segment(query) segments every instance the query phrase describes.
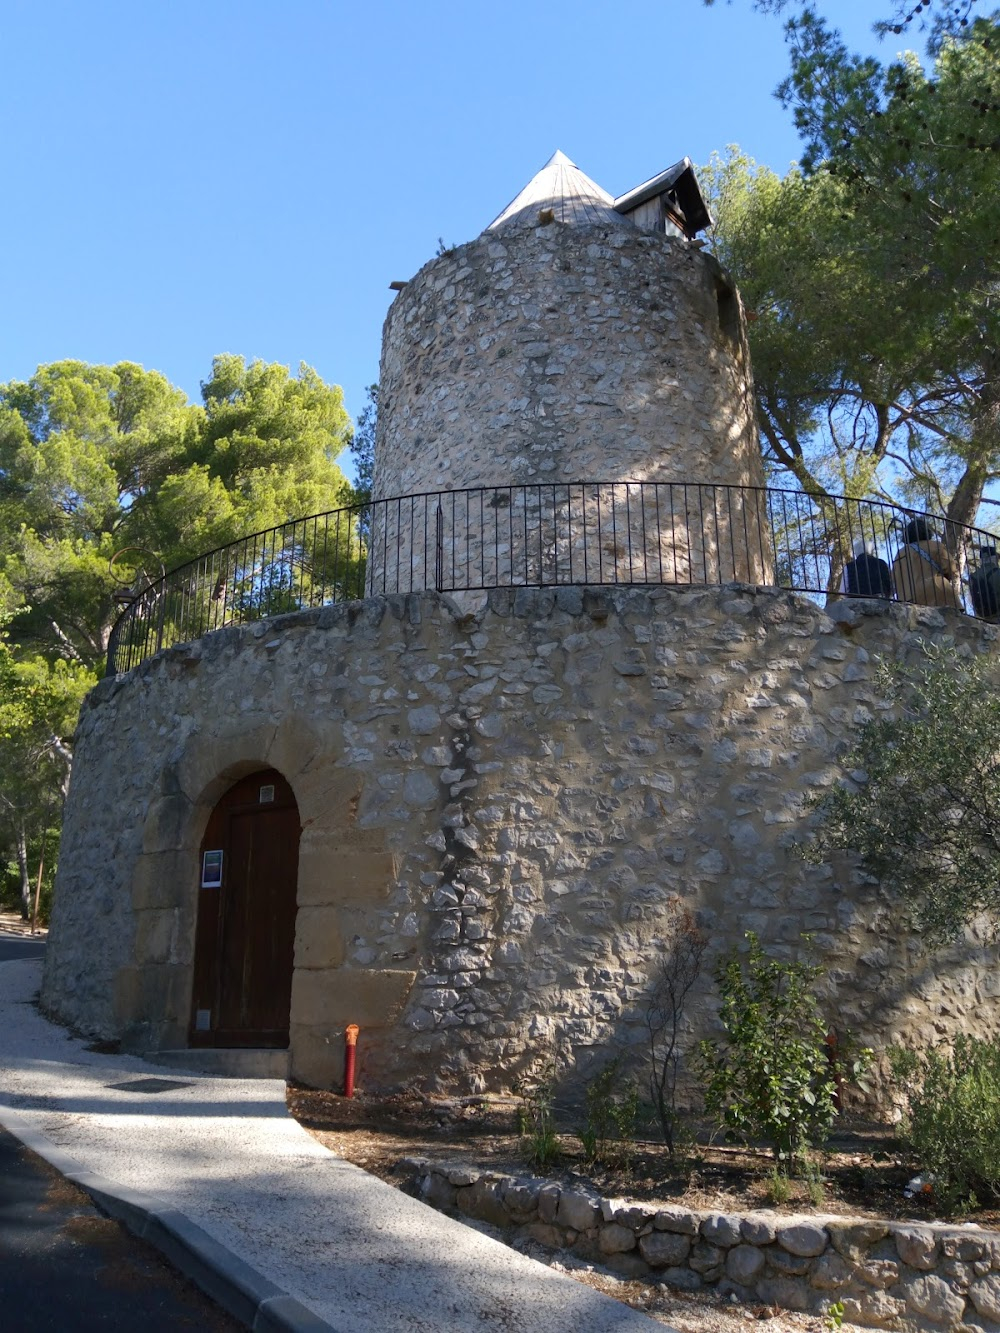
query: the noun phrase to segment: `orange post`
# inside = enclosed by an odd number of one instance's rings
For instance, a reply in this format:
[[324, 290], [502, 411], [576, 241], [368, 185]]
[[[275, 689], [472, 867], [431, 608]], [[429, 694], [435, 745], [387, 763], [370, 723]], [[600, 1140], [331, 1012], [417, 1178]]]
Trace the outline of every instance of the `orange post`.
[[348, 1098], [352, 1098], [354, 1091], [356, 1045], [360, 1029], [357, 1024], [349, 1024], [345, 1030], [345, 1056], [344, 1095]]

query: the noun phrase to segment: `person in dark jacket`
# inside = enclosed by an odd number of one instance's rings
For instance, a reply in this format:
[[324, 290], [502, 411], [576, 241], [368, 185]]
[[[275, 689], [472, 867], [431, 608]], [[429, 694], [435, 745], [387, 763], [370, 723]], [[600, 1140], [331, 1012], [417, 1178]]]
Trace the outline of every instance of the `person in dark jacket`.
[[969, 577], [969, 588], [975, 616], [997, 623], [1000, 618], [1000, 565], [995, 547], [983, 545], [979, 549], [979, 566]]
[[861, 538], [854, 543], [854, 558], [845, 565], [841, 591], [851, 596], [871, 597], [888, 599], [892, 598], [892, 585], [890, 569], [886, 561], [876, 556], [869, 543]]

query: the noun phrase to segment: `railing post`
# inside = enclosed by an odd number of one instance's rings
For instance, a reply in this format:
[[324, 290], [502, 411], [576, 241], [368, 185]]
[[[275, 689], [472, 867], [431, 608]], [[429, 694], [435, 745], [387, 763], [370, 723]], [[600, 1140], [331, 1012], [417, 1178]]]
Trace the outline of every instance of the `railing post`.
[[439, 498], [435, 518], [435, 590], [439, 592], [443, 591], [443, 563], [444, 559], [443, 546], [443, 533], [444, 523], [442, 506]]
[[117, 617], [109, 635], [107, 654], [106, 676], [117, 675], [117, 660], [118, 644], [120, 639], [125, 613], [123, 612]]
[[166, 604], [166, 590], [164, 586], [161, 591], [157, 599], [159, 604], [157, 623], [157, 646], [156, 651], [158, 652], [162, 649], [163, 643], [164, 628]]

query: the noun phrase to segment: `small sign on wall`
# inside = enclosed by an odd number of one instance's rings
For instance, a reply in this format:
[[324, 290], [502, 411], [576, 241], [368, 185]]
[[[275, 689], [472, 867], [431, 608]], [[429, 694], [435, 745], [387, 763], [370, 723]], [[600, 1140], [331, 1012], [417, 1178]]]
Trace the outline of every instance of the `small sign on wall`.
[[222, 882], [223, 850], [208, 850], [203, 853], [203, 860], [201, 884], [201, 888], [211, 888], [220, 887]]

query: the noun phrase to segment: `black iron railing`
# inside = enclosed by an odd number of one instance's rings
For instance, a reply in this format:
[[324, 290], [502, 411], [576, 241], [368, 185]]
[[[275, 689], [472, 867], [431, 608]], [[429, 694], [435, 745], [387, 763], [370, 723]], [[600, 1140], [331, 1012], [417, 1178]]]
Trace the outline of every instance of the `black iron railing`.
[[[109, 650], [108, 672], [127, 671], [159, 650], [233, 624], [244, 624], [288, 612], [366, 597], [430, 589], [453, 592], [501, 587], [583, 585], [713, 585], [744, 582], [827, 596], [845, 589], [845, 570], [859, 542], [896, 571], [885, 591], [901, 600], [976, 609], [967, 594], [968, 576], [978, 567], [980, 548], [995, 542], [993, 535], [875, 500], [816, 499], [795, 490], [679, 483], [617, 482], [544, 484], [476, 488], [378, 500], [281, 525], [210, 552], [139, 588], [113, 628]], [[942, 579], [923, 556], [904, 558], [905, 526], [920, 516], [935, 530], [948, 554]], [[864, 575], [860, 591], [880, 592]]]

